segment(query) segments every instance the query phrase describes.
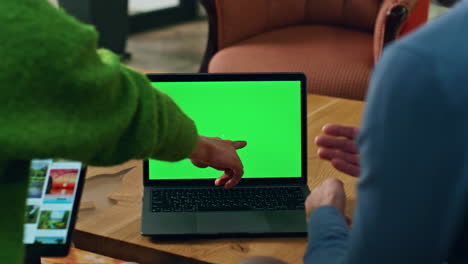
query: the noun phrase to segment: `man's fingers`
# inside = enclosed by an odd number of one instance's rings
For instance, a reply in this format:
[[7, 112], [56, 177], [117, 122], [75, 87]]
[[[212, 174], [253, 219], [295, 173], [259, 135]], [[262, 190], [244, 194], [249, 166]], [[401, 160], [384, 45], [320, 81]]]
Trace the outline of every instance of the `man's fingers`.
[[195, 160], [191, 159], [192, 164], [199, 168], [207, 168], [208, 166], [208, 165], [204, 163], [197, 160]]
[[342, 151], [351, 153], [356, 154], [358, 153], [358, 150], [356, 146], [352, 140], [339, 138], [333, 137], [335, 136], [321, 135], [323, 136], [318, 136], [315, 138], [315, 142], [317, 146], [334, 149], [338, 149]]
[[328, 160], [339, 159], [343, 160], [352, 164], [358, 166], [360, 165], [359, 160], [359, 156], [356, 154], [352, 154], [335, 150], [333, 149], [323, 148], [319, 148], [317, 152], [318, 156], [322, 159]]
[[357, 177], [360, 175], [360, 167], [347, 162], [340, 159], [333, 159], [331, 162], [334, 168], [344, 173], [352, 176]]
[[322, 129], [323, 132], [328, 135], [341, 137], [345, 137], [349, 139], [355, 139], [359, 133], [359, 129], [355, 127], [331, 124], [326, 124]]
[[231, 141], [232, 146], [236, 149], [240, 149], [245, 147], [247, 144], [247, 142], [245, 141]]

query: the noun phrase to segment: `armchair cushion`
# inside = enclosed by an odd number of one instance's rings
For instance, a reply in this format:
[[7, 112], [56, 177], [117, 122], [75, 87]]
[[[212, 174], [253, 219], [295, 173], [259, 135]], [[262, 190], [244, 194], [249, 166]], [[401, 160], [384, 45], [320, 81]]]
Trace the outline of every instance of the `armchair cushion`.
[[304, 17], [304, 8], [306, 0], [213, 0], [203, 0], [206, 6], [211, 6], [215, 8], [216, 17], [218, 26], [217, 31], [217, 43], [218, 50], [244, 39], [269, 30], [273, 28], [297, 24], [303, 21]]
[[214, 6], [218, 22], [218, 48], [221, 49], [233, 43], [259, 33], [285, 26], [301, 24], [315, 24], [334, 25], [348, 27], [368, 32], [373, 32], [375, 21], [382, 0], [203, 0], [206, 6]]
[[373, 32], [375, 22], [382, 0], [308, 0], [306, 7], [306, 22], [311, 23], [315, 23], [329, 25], [334, 25], [352, 28], [368, 32]]
[[211, 59], [208, 72], [305, 72], [308, 77], [308, 91], [315, 94], [330, 95], [362, 100], [366, 92], [369, 74], [373, 65], [373, 40], [372, 33], [361, 32], [333, 26], [311, 25], [304, 25], [282, 28], [257, 35], [237, 43], [233, 46], [222, 49]]

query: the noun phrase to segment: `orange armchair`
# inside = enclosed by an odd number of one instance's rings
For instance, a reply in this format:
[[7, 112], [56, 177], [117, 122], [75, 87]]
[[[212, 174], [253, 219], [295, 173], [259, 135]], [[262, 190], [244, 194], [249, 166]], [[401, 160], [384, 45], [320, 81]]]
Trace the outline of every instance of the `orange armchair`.
[[401, 27], [416, 5], [417, 0], [200, 0], [207, 11], [209, 18], [209, 37], [206, 52], [199, 72], [304, 72], [308, 78], [308, 92], [316, 94], [363, 100], [367, 90], [369, 75], [385, 44], [397, 38]]

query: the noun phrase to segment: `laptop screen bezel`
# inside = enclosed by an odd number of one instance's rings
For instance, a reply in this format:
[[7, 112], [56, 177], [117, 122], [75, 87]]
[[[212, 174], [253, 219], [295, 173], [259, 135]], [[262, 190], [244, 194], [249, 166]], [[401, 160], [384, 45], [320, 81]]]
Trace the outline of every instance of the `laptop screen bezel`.
[[[302, 73], [214, 73], [201, 73], [197, 74], [149, 74], [147, 75], [151, 82], [185, 82], [218, 81], [301, 81], [301, 94], [300, 98], [301, 104], [301, 150], [302, 154], [301, 159], [301, 177], [287, 178], [245, 178], [240, 181], [239, 186], [254, 185], [285, 184], [307, 184], [307, 99], [306, 76]], [[213, 186], [214, 179], [192, 179], [166, 180], [149, 180], [149, 161], [144, 159], [143, 170], [144, 186]], [[223, 174], [220, 171], [220, 176]]]

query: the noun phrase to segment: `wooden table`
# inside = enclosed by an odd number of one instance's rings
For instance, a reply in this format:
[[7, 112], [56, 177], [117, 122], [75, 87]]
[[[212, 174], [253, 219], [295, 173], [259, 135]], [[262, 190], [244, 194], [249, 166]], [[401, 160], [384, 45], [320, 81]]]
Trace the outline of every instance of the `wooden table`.
[[[273, 256], [291, 263], [301, 263], [306, 244], [306, 238], [237, 238], [215, 239], [154, 240], [140, 235], [140, 223], [142, 192], [142, 163], [138, 161], [132, 161], [118, 166], [105, 168], [97, 167], [89, 167], [74, 238], [75, 246], [81, 249], [120, 259], [136, 261], [142, 264], [167, 263], [236, 263], [250, 256], [260, 255]], [[333, 169], [329, 163], [319, 160], [316, 153], [317, 149], [314, 143], [314, 138], [321, 133], [322, 126], [327, 123], [336, 123], [354, 125], [359, 124], [363, 106], [362, 102], [320, 96], [308, 95], [308, 147], [309, 151], [308, 164], [309, 187], [313, 187], [330, 177], [336, 177], [344, 181], [348, 200], [347, 214], [351, 216], [355, 203], [354, 187], [356, 180]]]

